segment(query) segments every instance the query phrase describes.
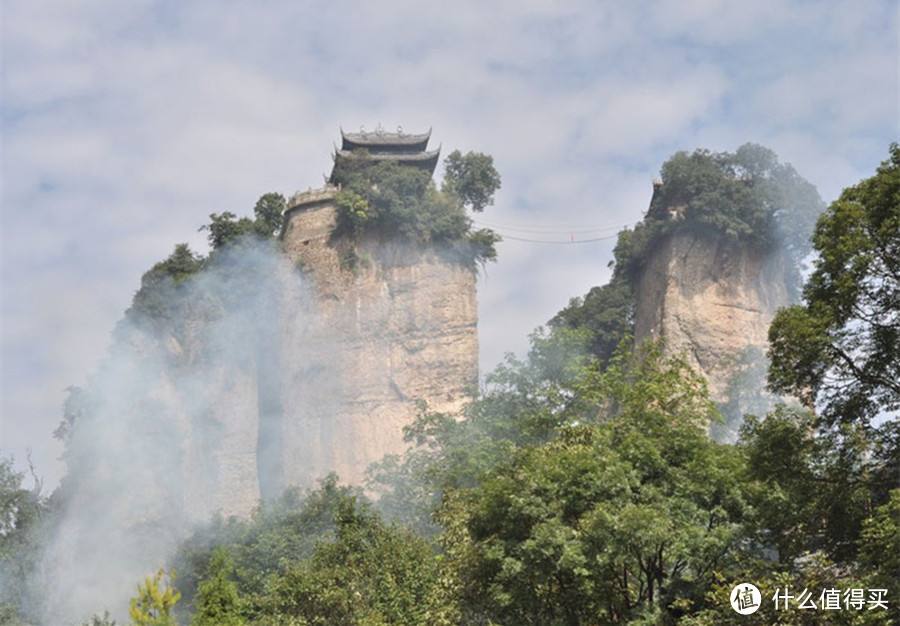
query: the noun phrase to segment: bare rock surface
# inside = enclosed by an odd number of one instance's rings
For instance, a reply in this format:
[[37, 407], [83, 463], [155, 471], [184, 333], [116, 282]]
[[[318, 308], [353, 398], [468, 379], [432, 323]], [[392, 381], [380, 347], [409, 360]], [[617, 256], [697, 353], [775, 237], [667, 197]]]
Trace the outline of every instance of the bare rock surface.
[[335, 217], [334, 205], [327, 203], [289, 212], [283, 236], [284, 253], [305, 272], [312, 284], [314, 311], [307, 326], [291, 324], [290, 319], [301, 316], [292, 302], [285, 302], [281, 347], [283, 412], [282, 467], [284, 484], [306, 484], [332, 470], [349, 482], [361, 483], [366, 467], [384, 455], [404, 451], [403, 430], [417, 415], [417, 401], [426, 401], [431, 410], [457, 411], [477, 382], [478, 362], [476, 286], [474, 270], [442, 256], [440, 252], [368, 239], [355, 246], [355, 266], [346, 263], [347, 243], [329, 241]]
[[[682, 231], [666, 236], [654, 246], [636, 285], [635, 337], [637, 341], [662, 338], [667, 352], [684, 354], [692, 366], [706, 377], [713, 399], [722, 406], [734, 401], [741, 377], [751, 367], [760, 368], [758, 361], [765, 354], [769, 324], [778, 308], [790, 304], [784, 256], [778, 251], [759, 250], [748, 244], [708, 233]], [[748, 409], [755, 402], [744, 402], [744, 406], [733, 407], [738, 412]], [[760, 387], [756, 387], [756, 396], [764, 395]], [[733, 431], [724, 438], [733, 438]]]

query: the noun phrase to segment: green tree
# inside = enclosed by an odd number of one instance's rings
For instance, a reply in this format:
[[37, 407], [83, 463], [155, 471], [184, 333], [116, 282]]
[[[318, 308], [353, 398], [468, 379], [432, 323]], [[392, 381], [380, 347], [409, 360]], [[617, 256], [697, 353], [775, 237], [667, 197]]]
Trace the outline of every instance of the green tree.
[[134, 626], [178, 626], [173, 614], [173, 609], [180, 598], [180, 593], [173, 587], [174, 575], [168, 574], [161, 568], [156, 574], [146, 577], [144, 581], [137, 586], [137, 593], [130, 601], [129, 614]]
[[182, 282], [203, 268], [203, 261], [202, 257], [192, 252], [186, 243], [176, 244], [173, 252], [168, 258], [154, 266], [151, 271], [154, 275], [169, 277], [176, 283]]
[[[864, 522], [860, 539], [860, 561], [864, 570], [871, 574], [872, 587], [887, 589], [889, 598], [897, 598], [900, 593], [900, 487], [892, 490], [887, 501], [875, 510], [871, 516]], [[896, 602], [892, 602], [891, 615], [895, 621], [900, 621], [900, 605]]]
[[676, 615], [697, 598], [696, 590], [711, 582], [713, 574], [736, 540], [745, 506], [740, 482], [741, 460], [732, 447], [713, 443], [705, 433], [715, 413], [702, 381], [681, 359], [666, 359], [653, 347], [627, 363], [620, 357], [603, 377], [593, 380], [606, 395], [606, 419], [561, 427], [557, 436], [545, 444], [524, 446], [486, 472], [478, 485], [458, 493], [464, 504], [449, 512], [463, 518], [468, 546], [457, 559], [464, 607], [498, 623], [571, 624], [614, 624], [636, 619], [663, 620], [662, 615]]
[[884, 453], [892, 444], [875, 435], [890, 436], [890, 428], [874, 434], [854, 425], [845, 425], [838, 431], [817, 432], [815, 417], [807, 411], [780, 406], [763, 420], [749, 417], [742, 430], [741, 445], [747, 457], [749, 489], [748, 497], [754, 506], [753, 520], [748, 526], [749, 533], [762, 546], [776, 549], [778, 563], [788, 566], [805, 553], [822, 552], [833, 562], [853, 562], [856, 558], [861, 530], [876, 506], [886, 501], [898, 478], [890, 475], [891, 468]]
[[0, 624], [18, 624], [36, 616], [29, 614], [39, 600], [39, 591], [33, 588], [33, 574], [37, 572], [41, 557], [43, 519], [50, 512], [48, 500], [41, 495], [41, 483], [32, 470], [34, 485], [30, 490], [24, 487], [24, 474], [14, 470], [12, 459], [0, 457]]
[[[335, 181], [343, 187], [335, 199], [338, 211], [333, 236], [334, 241], [356, 246], [365, 235], [377, 238], [406, 242], [420, 246], [433, 245], [439, 252], [468, 263], [482, 263], [496, 258], [495, 245], [500, 238], [488, 229], [473, 229], [471, 220], [466, 213], [464, 201], [455, 194], [438, 190], [429, 173], [420, 169], [391, 162], [362, 159], [346, 159], [335, 173]], [[353, 254], [348, 254], [346, 258], [355, 258]]]
[[493, 204], [493, 196], [501, 185], [501, 178], [493, 164], [493, 158], [489, 155], [470, 151], [464, 155], [459, 150], [455, 150], [445, 158], [445, 173], [441, 188], [444, 192], [452, 195], [463, 205], [476, 212], [482, 212], [486, 206]]
[[385, 524], [364, 504], [350, 498], [341, 501], [338, 509], [335, 541], [320, 542], [311, 558], [293, 565], [283, 574], [270, 582], [268, 594], [262, 601], [263, 613], [281, 618], [299, 618], [301, 623], [313, 626], [369, 626], [393, 624], [408, 626], [430, 625], [434, 623], [429, 616], [434, 610], [430, 595], [436, 582], [436, 561], [429, 545], [408, 531]]
[[568, 305], [554, 316], [547, 324], [553, 329], [564, 327], [572, 329], [582, 329], [589, 334], [590, 349], [602, 365], [606, 367], [622, 340], [633, 332], [633, 295], [629, 282], [620, 276], [616, 276], [606, 285], [591, 288], [585, 296], [571, 299]]
[[208, 231], [208, 240], [210, 247], [214, 250], [219, 249], [246, 236], [256, 233], [256, 223], [248, 217], [240, 217], [229, 211], [219, 213], [210, 213], [210, 223], [200, 228]]
[[256, 229], [259, 234], [263, 236], [274, 236], [278, 234], [281, 228], [283, 220], [283, 214], [286, 208], [286, 201], [283, 195], [276, 193], [267, 193], [260, 197], [255, 206], [254, 210]]
[[358, 489], [340, 485], [336, 475], [332, 474], [321, 481], [318, 488], [304, 493], [292, 488], [275, 501], [263, 503], [249, 520], [215, 518], [205, 527], [200, 528], [180, 546], [172, 563], [180, 574], [176, 582], [185, 602], [196, 604], [199, 589], [217, 550], [226, 550], [234, 565], [231, 576], [245, 601], [245, 612], [248, 617], [254, 614], [253, 604], [264, 594], [271, 575], [283, 575], [290, 566], [311, 557], [318, 542], [333, 539], [337, 523], [336, 519], [342, 502], [361, 497]]
[[900, 146], [892, 144], [890, 158], [881, 164], [874, 176], [846, 189], [821, 217], [816, 226], [813, 243], [817, 256], [812, 274], [803, 291], [804, 304], [783, 309], [776, 315], [769, 332], [771, 366], [768, 380], [775, 391], [792, 394], [819, 408], [825, 421], [867, 421], [877, 414], [896, 412], [900, 406], [900, 326], [897, 310], [900, 299]]
[[246, 238], [251, 237], [261, 240], [266, 240], [278, 235], [282, 224], [286, 202], [284, 197], [277, 193], [266, 193], [259, 198], [254, 208], [254, 218], [240, 217], [229, 211], [210, 214], [210, 223], [201, 227], [200, 231], [208, 231], [208, 241], [211, 248], [215, 251]]
[[204, 579], [199, 584], [195, 601], [196, 608], [191, 622], [192, 626], [242, 626], [245, 622], [241, 615], [241, 605], [236, 583], [232, 579], [234, 567], [233, 562], [226, 549], [218, 548], [213, 551]]
[[141, 277], [141, 288], [134, 295], [131, 306], [126, 313], [127, 318], [140, 322], [153, 321], [158, 323], [163, 320], [169, 319], [177, 315], [181, 297], [184, 292], [184, 284], [205, 267], [205, 260], [193, 252], [185, 242], [176, 245], [171, 255], [164, 260], [157, 263]]

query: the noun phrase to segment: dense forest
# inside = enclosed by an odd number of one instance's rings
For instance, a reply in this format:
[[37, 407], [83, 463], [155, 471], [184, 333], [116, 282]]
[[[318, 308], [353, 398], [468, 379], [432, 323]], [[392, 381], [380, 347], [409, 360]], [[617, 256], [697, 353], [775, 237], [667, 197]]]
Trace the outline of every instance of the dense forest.
[[[895, 144], [874, 175], [845, 190], [820, 216], [816, 191], [763, 147], [747, 145], [732, 153], [678, 153], [663, 165], [661, 207], [683, 206], [680, 220], [647, 219], [619, 235], [611, 281], [572, 302], [532, 337], [528, 355], [509, 358], [488, 375], [484, 386], [459, 416], [435, 413], [426, 406], [405, 433], [411, 449], [372, 466], [365, 488], [347, 486], [332, 474], [311, 491], [290, 490], [274, 502], [264, 502], [249, 520], [216, 518], [196, 530], [156, 574], [135, 583], [129, 621], [136, 626], [229, 626], [526, 625], [563, 626], [613, 624], [882, 624], [900, 621], [900, 301], [900, 146]], [[761, 246], [783, 245], [796, 263], [812, 258], [807, 278], [796, 277], [801, 303], [781, 310], [770, 327], [768, 388], [800, 400], [745, 419], [737, 444], [719, 443], [707, 435], [711, 424], [723, 419], [701, 376], [658, 343], [633, 344], [631, 276], [656, 238], [678, 228], [708, 229]], [[345, 173], [336, 235], [358, 237], [396, 232], [412, 241], [441, 243], [472, 265], [495, 258], [496, 234], [472, 229], [465, 210], [483, 210], [501, 182], [488, 156], [452, 153], [441, 189], [419, 174], [393, 166]], [[0, 624], [28, 623], [31, 572], [40, 565], [41, 538], [52, 521], [57, 495], [46, 498], [5, 460], [0, 463], [0, 569], [7, 578], [0, 604]], [[146, 274], [129, 314], [147, 324], [162, 323], [177, 304], [178, 286], [252, 237], [276, 243], [285, 198], [267, 193], [256, 206], [253, 219], [214, 213], [208, 228], [212, 254], [202, 259], [184, 245]], [[840, 611], [776, 611], [770, 598], [779, 588], [795, 594], [840, 589]], [[749, 580], [763, 591], [763, 607], [750, 617], [736, 614], [726, 600], [734, 585]], [[77, 427], [79, 395], [74, 389], [60, 432]], [[89, 626], [114, 624], [101, 605]], [[886, 610], [873, 605], [871, 590], [885, 590]]]

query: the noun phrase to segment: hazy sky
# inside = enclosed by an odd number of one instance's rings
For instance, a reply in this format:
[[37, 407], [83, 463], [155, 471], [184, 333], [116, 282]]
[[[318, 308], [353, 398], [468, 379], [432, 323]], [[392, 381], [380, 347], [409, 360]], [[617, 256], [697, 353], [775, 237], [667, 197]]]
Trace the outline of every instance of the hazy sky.
[[[504, 186], [482, 220], [525, 238], [567, 239], [569, 230], [622, 226], [639, 220], [648, 203], [652, 181], [665, 157], [680, 149], [732, 150], [747, 140], [767, 144], [818, 186], [826, 201], [874, 169], [898, 134], [898, 5], [894, 2], [665, 1], [661, 2], [326, 2], [42, 2], [2, 0], [2, 408], [0, 452], [22, 458], [30, 447], [39, 470], [52, 485], [61, 474], [60, 445], [52, 439], [66, 385], [82, 383], [107, 347], [110, 329], [127, 306], [143, 271], [184, 240], [205, 252], [204, 236], [196, 231], [211, 211], [249, 212], [258, 196], [268, 191], [290, 192], [321, 184], [339, 128], [434, 129], [434, 143], [493, 154]], [[522, 351], [528, 333], [574, 297], [607, 279], [612, 241], [580, 245], [540, 245], [508, 240], [480, 283], [482, 369], [488, 370], [506, 351]]]

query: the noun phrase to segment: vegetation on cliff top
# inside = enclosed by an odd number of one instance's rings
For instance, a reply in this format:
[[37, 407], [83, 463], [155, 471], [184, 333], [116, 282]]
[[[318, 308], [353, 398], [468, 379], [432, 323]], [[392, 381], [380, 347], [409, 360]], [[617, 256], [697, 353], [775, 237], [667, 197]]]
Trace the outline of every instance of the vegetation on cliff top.
[[427, 171], [389, 161], [373, 162], [362, 159], [344, 160], [333, 178], [342, 188], [336, 199], [338, 212], [334, 233], [335, 240], [345, 238], [357, 243], [363, 235], [372, 235], [383, 239], [403, 241], [417, 246], [433, 246], [439, 251], [472, 265], [497, 259], [495, 245], [501, 238], [490, 229], [474, 229], [466, 210], [479, 212], [492, 203], [494, 194], [500, 187], [501, 180], [490, 156], [472, 152], [464, 154], [454, 150], [445, 160], [445, 175], [439, 190]]
[[157, 263], [142, 276], [140, 289], [134, 295], [131, 306], [126, 312], [126, 319], [136, 324], [157, 327], [179, 318], [186, 304], [183, 299], [185, 283], [202, 271], [210, 268], [232, 264], [241, 253], [240, 248], [242, 243], [250, 242], [273, 245], [281, 227], [286, 202], [284, 197], [277, 193], [267, 193], [260, 197], [253, 209], [254, 218], [240, 217], [229, 211], [210, 214], [210, 223], [201, 227], [200, 231], [206, 231], [210, 250], [209, 255], [205, 257], [193, 252], [186, 243], [177, 244], [169, 257]]
[[652, 244], [667, 233], [683, 230], [708, 231], [764, 249], [782, 247], [796, 265], [811, 251], [809, 238], [818, 216], [825, 207], [814, 186], [797, 174], [792, 165], [780, 163], [775, 152], [762, 146], [748, 143], [741, 146], [733, 153], [698, 149], [692, 153], [678, 152], [663, 164], [661, 171], [661, 185], [654, 195], [646, 218], [633, 229], [620, 234], [618, 245], [628, 274], [640, 271]]
[[798, 175], [791, 165], [780, 163], [774, 151], [748, 142], [732, 153], [697, 149], [693, 153], [677, 152], [661, 168], [661, 185], [655, 193], [646, 217], [633, 228], [620, 231], [614, 252], [613, 274], [608, 284], [592, 288], [584, 297], [574, 298], [548, 323], [552, 327], [582, 328], [590, 334], [593, 352], [604, 362], [608, 360], [621, 339], [633, 329], [633, 286], [656, 243], [663, 237], [676, 232], [707, 232], [765, 250], [780, 248], [786, 252], [789, 263], [787, 270], [788, 289], [795, 294], [800, 287], [800, 264], [811, 250], [809, 239], [817, 217], [825, 207], [814, 186]]
[[[419, 245], [434, 245], [442, 253], [471, 265], [496, 260], [496, 244], [501, 238], [490, 229], [474, 229], [466, 211], [480, 212], [493, 202], [493, 197], [502, 182], [490, 155], [453, 151], [445, 160], [445, 174], [440, 190], [426, 171], [392, 162], [372, 162], [361, 159], [346, 160], [334, 178], [344, 187], [337, 197], [337, 220], [334, 232], [335, 240], [345, 237], [355, 244], [364, 233]], [[274, 245], [281, 228], [287, 200], [279, 193], [265, 193], [255, 204], [252, 217], [240, 217], [229, 211], [210, 214], [210, 223], [199, 229], [206, 232], [211, 253], [206, 257], [196, 254], [184, 243], [178, 244], [169, 257], [157, 263], [142, 276], [140, 289], [136, 293], [125, 317], [132, 322], [157, 328], [178, 317], [186, 303], [182, 300], [184, 282], [206, 269], [235, 263], [243, 242]], [[342, 260], [352, 266], [358, 261], [354, 248], [343, 250]]]

